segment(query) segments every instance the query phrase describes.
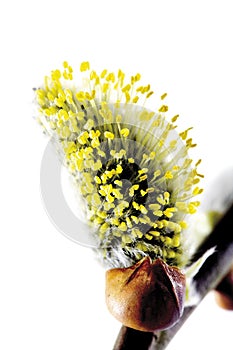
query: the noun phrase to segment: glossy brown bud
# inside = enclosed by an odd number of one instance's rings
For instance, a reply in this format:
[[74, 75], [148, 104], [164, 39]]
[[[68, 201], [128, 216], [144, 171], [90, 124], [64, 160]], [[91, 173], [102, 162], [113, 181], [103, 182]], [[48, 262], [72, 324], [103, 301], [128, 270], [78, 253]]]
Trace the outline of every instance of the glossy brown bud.
[[126, 326], [138, 330], [149, 332], [166, 329], [174, 325], [182, 315], [185, 295], [185, 277], [178, 268], [167, 265], [163, 260], [158, 259], [153, 262], [148, 256], [129, 268], [117, 268], [106, 271], [106, 301], [108, 309], [116, 319]]

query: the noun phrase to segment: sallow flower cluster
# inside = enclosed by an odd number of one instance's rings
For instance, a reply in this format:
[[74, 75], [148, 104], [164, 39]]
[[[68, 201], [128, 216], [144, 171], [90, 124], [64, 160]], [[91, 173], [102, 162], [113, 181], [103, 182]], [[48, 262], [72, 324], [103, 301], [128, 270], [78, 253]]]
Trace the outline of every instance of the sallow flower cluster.
[[197, 171], [200, 160], [194, 164], [188, 155], [189, 149], [196, 146], [188, 135], [191, 128], [179, 133], [175, 130], [178, 115], [167, 118], [168, 107], [165, 102], [166, 94], [161, 96], [154, 112], [146, 108], [145, 103], [153, 94], [150, 85], [140, 84], [141, 77], [139, 73], [127, 78], [121, 69], [116, 73], [105, 70], [99, 73], [90, 68], [89, 62], [82, 62], [77, 80], [73, 76], [73, 68], [65, 61], [62, 70], [55, 70], [45, 77], [43, 85], [35, 91], [38, 113], [37, 118], [64, 156], [64, 163], [72, 176], [81, 199], [80, 211], [98, 239], [98, 251], [106, 267], [127, 267], [149, 255], [151, 259], [162, 258], [167, 264], [183, 268], [188, 260], [186, 240], [189, 242], [186, 217], [196, 212], [199, 202], [195, 197], [203, 191], [198, 184], [202, 176]]

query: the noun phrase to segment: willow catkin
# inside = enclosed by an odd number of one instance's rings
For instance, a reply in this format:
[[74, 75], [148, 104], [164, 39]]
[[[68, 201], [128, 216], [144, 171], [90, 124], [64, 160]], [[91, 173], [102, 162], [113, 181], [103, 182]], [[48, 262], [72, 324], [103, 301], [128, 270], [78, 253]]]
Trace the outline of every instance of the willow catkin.
[[[142, 261], [147, 261], [147, 269], [157, 270], [158, 268], [166, 274], [168, 269], [160, 267], [165, 265], [177, 269], [184, 269], [190, 259], [189, 246], [190, 239], [186, 218], [195, 213], [200, 203], [194, 198], [202, 192], [199, 183], [201, 176], [197, 170], [200, 160], [194, 164], [188, 153], [189, 149], [197, 146], [189, 136], [190, 128], [180, 133], [176, 132], [178, 115], [167, 120], [168, 107], [164, 102], [166, 94], [161, 95], [154, 111], [147, 109], [144, 104], [153, 94], [150, 84], [140, 85], [141, 77], [139, 73], [127, 78], [121, 70], [116, 73], [105, 70], [99, 73], [90, 68], [89, 62], [81, 62], [79, 75], [75, 79], [72, 67], [65, 61], [62, 70], [53, 70], [50, 75], [45, 77], [43, 84], [35, 90], [38, 122], [42, 125], [46, 133], [52, 137], [57, 148], [62, 155], [64, 164], [70, 173], [80, 197], [80, 210], [97, 240], [96, 253], [106, 268], [122, 269], [126, 272], [132, 266], [146, 266]], [[175, 300], [177, 295], [173, 284], [166, 280], [164, 286], [167, 282]]]

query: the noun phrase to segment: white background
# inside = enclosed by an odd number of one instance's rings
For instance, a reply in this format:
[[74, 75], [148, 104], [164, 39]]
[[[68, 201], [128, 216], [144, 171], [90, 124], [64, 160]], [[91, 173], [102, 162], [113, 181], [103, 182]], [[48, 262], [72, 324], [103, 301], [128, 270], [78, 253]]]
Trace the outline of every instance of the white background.
[[[0, 11], [0, 62], [0, 90], [1, 106], [0, 110], [1, 190], [0, 277], [0, 350], [30, 349], [37, 350], [111, 349], [121, 325], [107, 312], [104, 302], [104, 270], [96, 262], [92, 251], [70, 241], [58, 232], [45, 213], [40, 196], [39, 178], [41, 158], [47, 142], [33, 119], [32, 88], [41, 84], [44, 74], [49, 74], [50, 70], [61, 66], [65, 59], [78, 68], [81, 61], [89, 60], [94, 68], [122, 69], [130, 74], [140, 72], [158, 93], [168, 92], [168, 102], [174, 112], [180, 114], [180, 125], [184, 127], [194, 126], [193, 137], [198, 145], [193, 154], [203, 159], [201, 169], [204, 174], [207, 187], [216, 175], [233, 164], [232, 156], [233, 72], [233, 38], [232, 2], [224, 0], [218, 1], [128, 1], [80, 0], [52, 1], [13, 1], [1, 2]], [[171, 344], [169, 349], [232, 349], [230, 342], [232, 338], [233, 313], [220, 310], [215, 304], [211, 293], [198, 308]]]

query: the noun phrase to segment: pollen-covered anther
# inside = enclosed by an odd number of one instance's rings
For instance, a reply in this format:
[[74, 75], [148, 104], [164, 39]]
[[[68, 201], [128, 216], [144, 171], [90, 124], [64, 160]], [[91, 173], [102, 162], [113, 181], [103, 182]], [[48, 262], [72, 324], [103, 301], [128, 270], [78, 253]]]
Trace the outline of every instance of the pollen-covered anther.
[[128, 136], [130, 131], [129, 130], [128, 128], [123, 128], [120, 132], [120, 133], [123, 137], [127, 137]]
[[128, 268], [117, 268], [106, 271], [106, 303], [109, 310], [117, 320], [126, 326], [137, 330], [150, 332], [169, 328], [175, 324], [180, 318], [183, 312], [185, 293], [185, 276], [178, 268], [169, 266], [162, 259], [156, 259], [153, 263], [149, 257], [145, 257], [134, 265]]
[[114, 139], [114, 134], [108, 131], [107, 130], [104, 134], [104, 136], [108, 139], [112, 139], [110, 140]]

